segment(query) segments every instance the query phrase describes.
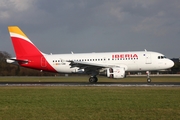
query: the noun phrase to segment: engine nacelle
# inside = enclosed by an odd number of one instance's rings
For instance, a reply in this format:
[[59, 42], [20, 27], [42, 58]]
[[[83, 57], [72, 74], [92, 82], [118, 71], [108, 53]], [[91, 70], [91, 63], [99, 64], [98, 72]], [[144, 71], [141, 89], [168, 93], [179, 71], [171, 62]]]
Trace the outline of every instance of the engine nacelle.
[[124, 78], [125, 76], [125, 68], [121, 67], [115, 67], [111, 68], [107, 68], [107, 77], [112, 78]]

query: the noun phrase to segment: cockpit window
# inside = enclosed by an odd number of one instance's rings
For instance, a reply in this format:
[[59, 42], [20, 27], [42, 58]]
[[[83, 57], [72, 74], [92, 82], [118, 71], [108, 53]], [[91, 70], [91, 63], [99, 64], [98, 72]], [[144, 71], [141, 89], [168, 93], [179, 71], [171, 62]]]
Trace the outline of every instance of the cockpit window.
[[164, 56], [158, 56], [158, 59], [163, 59], [167, 57]]

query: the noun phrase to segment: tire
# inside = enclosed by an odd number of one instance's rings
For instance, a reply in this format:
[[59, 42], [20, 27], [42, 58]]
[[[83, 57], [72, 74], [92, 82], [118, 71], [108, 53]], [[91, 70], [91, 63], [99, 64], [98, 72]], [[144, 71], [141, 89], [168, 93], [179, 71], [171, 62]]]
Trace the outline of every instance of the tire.
[[149, 78], [147, 78], [147, 82], [150, 83], [151, 83], [151, 79]]
[[89, 80], [90, 83], [96, 83], [98, 80], [98, 78], [96, 77], [90, 77]]

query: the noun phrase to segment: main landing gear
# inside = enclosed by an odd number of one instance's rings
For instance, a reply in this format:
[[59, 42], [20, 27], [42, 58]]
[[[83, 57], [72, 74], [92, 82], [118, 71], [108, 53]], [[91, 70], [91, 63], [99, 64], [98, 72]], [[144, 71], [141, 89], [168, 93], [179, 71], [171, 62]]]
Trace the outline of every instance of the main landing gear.
[[147, 82], [150, 83], [151, 83], [150, 72], [148, 71], [146, 72], [147, 76]]
[[[98, 80], [99, 79], [95, 76], [91, 76], [89, 79], [89, 82], [92, 83], [96, 83]], [[150, 72], [148, 71], [146, 72], [147, 76], [147, 82], [150, 83], [151, 83]]]
[[95, 76], [91, 76], [89, 79], [89, 82], [92, 83], [96, 83], [98, 80], [99, 79]]

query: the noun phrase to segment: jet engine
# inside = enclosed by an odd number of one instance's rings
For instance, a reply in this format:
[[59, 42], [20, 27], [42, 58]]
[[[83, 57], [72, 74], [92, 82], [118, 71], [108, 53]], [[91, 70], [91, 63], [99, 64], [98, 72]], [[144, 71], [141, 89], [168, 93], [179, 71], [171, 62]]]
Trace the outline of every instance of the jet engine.
[[121, 67], [114, 67], [112, 68], [107, 68], [107, 72], [106, 70], [107, 74], [107, 77], [112, 78], [124, 78], [125, 76], [125, 68]]

